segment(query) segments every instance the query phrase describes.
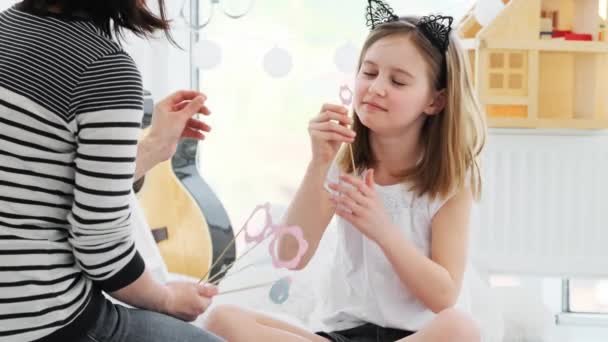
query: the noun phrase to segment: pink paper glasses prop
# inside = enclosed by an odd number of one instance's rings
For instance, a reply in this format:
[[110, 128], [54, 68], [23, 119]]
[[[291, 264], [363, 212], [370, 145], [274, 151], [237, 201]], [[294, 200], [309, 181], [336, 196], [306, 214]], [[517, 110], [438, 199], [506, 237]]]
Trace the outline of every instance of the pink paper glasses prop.
[[[344, 84], [340, 87], [339, 96], [342, 103], [345, 107], [349, 107], [352, 103], [353, 97], [353, 93], [350, 89], [346, 84]], [[351, 160], [353, 172], [353, 174], [356, 174], [356, 169], [354, 160], [354, 156], [352, 146], [352, 144], [349, 144], [349, 149]]]
[[348, 85], [344, 84], [340, 87], [340, 91], [339, 95], [343, 105], [346, 106], [350, 106], [352, 102], [353, 96], [353, 94]]
[[[304, 239], [302, 229], [298, 226], [290, 226], [276, 225], [272, 222], [272, 218], [270, 214], [270, 204], [266, 203], [256, 207], [245, 224], [245, 241], [248, 243], [255, 242], [256, 246], [269, 237], [274, 236], [269, 247], [269, 252], [272, 257], [273, 264], [275, 268], [285, 268], [290, 270], [295, 268], [299, 264], [301, 259], [308, 249], [308, 242]], [[288, 235], [290, 235], [298, 242], [298, 250], [295, 256], [290, 260], [284, 261], [280, 259], [277, 242]], [[265, 221], [263, 229], [257, 233], [255, 232], [250, 232], [250, 227], [249, 223], [259, 210], [263, 210], [265, 215]]]
[[[297, 266], [308, 249], [308, 244], [303, 235], [302, 229], [298, 226], [290, 226], [274, 224], [270, 212], [270, 203], [257, 206], [250, 215], [246, 222], [236, 235], [235, 237], [221, 255], [228, 249], [243, 232], [245, 233], [245, 240], [247, 244], [254, 243], [252, 247], [248, 249], [223, 270], [207, 281], [213, 283], [219, 282], [219, 276], [225, 272], [240, 259], [245, 256], [268, 238], [272, 238], [269, 248], [269, 252], [272, 258], [273, 266], [278, 269], [285, 268], [289, 270], [293, 269]], [[286, 301], [289, 296], [289, 291], [292, 281], [290, 277], [284, 277], [272, 282], [249, 286], [222, 292], [220, 295], [268, 286], [272, 285], [269, 296], [274, 303], [281, 304]], [[288, 236], [293, 237], [297, 243], [298, 247], [297, 252], [293, 258], [288, 260], [282, 260], [279, 256], [278, 241]], [[262, 213], [264, 221], [262, 229], [256, 230], [260, 227], [253, 220], [260, 211]], [[231, 272], [231, 276], [253, 265], [251, 264], [243, 267], [235, 272]], [[207, 273], [201, 280], [206, 279]], [[224, 279], [230, 276], [226, 275]]]

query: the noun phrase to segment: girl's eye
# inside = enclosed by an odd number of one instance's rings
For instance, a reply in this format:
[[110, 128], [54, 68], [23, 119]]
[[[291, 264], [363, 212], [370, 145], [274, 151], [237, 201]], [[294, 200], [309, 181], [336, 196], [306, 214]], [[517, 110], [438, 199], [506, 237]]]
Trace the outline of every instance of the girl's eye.
[[367, 72], [363, 72], [364, 75], [370, 77], [374, 77], [375, 75], [375, 73]]
[[400, 82], [399, 82], [395, 80], [393, 80], [393, 83], [398, 86], [404, 86], [407, 84]]

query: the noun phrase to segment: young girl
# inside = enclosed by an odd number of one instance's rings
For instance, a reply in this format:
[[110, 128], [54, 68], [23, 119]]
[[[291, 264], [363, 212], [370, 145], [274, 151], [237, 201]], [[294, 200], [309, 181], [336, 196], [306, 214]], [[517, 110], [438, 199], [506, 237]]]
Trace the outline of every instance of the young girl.
[[[469, 218], [472, 202], [480, 191], [480, 178], [477, 159], [485, 140], [485, 122], [474, 97], [464, 54], [451, 30], [452, 19], [447, 17], [401, 18], [395, 16], [387, 5], [371, 0], [368, 19], [373, 28], [362, 49], [355, 86], [354, 119], [349, 118], [345, 107], [326, 104], [309, 126], [312, 145], [312, 157], [302, 183], [286, 215], [286, 223], [301, 225], [310, 246], [299, 268], [305, 267], [314, 254], [333, 215], [337, 215], [338, 242], [335, 257], [324, 282], [327, 286], [321, 298], [326, 314], [323, 321], [328, 331], [315, 334], [259, 314], [228, 306], [220, 306], [211, 311], [206, 322], [207, 329], [231, 342], [252, 341], [381, 341], [469, 342], [479, 341], [479, 331], [471, 318], [454, 308], [462, 297], [460, 293], [466, 266]], [[285, 257], [296, 249], [292, 241], [282, 241], [280, 251]], [[352, 144], [355, 171], [347, 148], [333, 161], [343, 143]]]

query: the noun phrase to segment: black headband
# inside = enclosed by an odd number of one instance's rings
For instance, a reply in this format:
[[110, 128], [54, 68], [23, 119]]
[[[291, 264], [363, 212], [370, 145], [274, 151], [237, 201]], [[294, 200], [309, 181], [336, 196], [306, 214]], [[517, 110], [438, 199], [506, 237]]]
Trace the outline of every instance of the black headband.
[[[433, 15], [421, 17], [416, 26], [425, 37], [442, 53], [446, 53], [449, 43], [449, 35], [452, 29], [453, 17], [449, 16]], [[381, 0], [368, 0], [367, 12], [366, 14], [367, 24], [372, 30], [383, 24], [391, 22], [399, 21], [399, 17], [394, 12], [392, 8]]]

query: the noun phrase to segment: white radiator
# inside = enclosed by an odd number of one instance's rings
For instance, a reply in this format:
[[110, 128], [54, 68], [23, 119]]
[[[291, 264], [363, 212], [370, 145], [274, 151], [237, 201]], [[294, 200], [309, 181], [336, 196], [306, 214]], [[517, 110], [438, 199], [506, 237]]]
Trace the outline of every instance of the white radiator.
[[474, 216], [474, 244], [473, 253], [477, 266], [486, 271], [499, 273], [568, 276], [608, 277], [608, 202], [605, 198], [608, 194], [608, 131], [556, 131], [493, 129], [490, 134], [483, 159], [484, 188], [482, 197]]

